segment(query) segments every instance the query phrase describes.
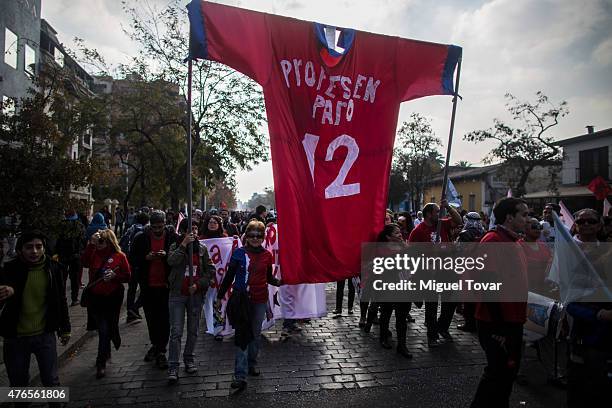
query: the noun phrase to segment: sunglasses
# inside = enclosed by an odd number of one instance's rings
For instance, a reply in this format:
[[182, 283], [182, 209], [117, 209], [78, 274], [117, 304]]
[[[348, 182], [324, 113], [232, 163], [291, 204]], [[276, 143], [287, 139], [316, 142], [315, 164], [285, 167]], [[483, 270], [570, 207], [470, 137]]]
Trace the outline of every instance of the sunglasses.
[[252, 238], [261, 239], [265, 236], [263, 234], [259, 233], [250, 233], [246, 235], [247, 237], [248, 238]]
[[579, 219], [575, 220], [575, 223], [579, 225], [583, 225], [586, 223], [593, 225], [599, 224], [599, 220], [593, 219]]

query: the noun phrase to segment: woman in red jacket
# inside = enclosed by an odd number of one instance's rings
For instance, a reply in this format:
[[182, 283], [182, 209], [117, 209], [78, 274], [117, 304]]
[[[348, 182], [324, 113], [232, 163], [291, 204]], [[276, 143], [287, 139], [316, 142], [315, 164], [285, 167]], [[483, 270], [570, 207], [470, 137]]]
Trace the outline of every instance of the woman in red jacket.
[[98, 353], [96, 361], [97, 372], [95, 377], [100, 378], [105, 376], [106, 361], [110, 358], [112, 341], [116, 349], [119, 349], [121, 341], [118, 328], [119, 316], [123, 300], [124, 290], [123, 283], [129, 282], [131, 273], [129, 264], [125, 254], [121, 251], [117, 239], [112, 230], [107, 229], [99, 231], [93, 235], [82, 257], [83, 266], [89, 268], [89, 283], [88, 287], [89, 297], [87, 301], [88, 313], [97, 328], [99, 336]]

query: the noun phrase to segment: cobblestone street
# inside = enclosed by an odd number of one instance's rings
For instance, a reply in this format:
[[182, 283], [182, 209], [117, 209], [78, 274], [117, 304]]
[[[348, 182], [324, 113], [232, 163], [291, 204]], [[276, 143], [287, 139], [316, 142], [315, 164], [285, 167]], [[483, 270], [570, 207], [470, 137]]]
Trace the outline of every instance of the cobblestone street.
[[[76, 407], [133, 404], [166, 405], [170, 402], [183, 406], [230, 406], [248, 401], [248, 406], [267, 406], [280, 401], [289, 406], [313, 406], [325, 398], [330, 406], [345, 406], [349, 398], [353, 405], [426, 406], [465, 406], [469, 403], [482, 372], [484, 357], [475, 335], [463, 333], [452, 329], [455, 340], [430, 351], [427, 347], [423, 315], [424, 309], [412, 309], [416, 322], [409, 325], [407, 345], [415, 358], [406, 361], [393, 350], [385, 350], [378, 344], [378, 326], [373, 326], [372, 333], [367, 334], [358, 329], [359, 310], [357, 306], [354, 316], [345, 314], [339, 318], [327, 317], [305, 324], [301, 333], [293, 335], [288, 341], [280, 341], [281, 323], [264, 333], [259, 358], [260, 377], [250, 377], [247, 390], [239, 395], [231, 395], [230, 383], [232, 379], [234, 360], [233, 338], [218, 343], [210, 335], [200, 334], [196, 351], [200, 371], [195, 375], [188, 375], [181, 370], [181, 377], [177, 385], [167, 386], [166, 371], [142, 360], [148, 348], [148, 337], [145, 322], [129, 325], [121, 324], [123, 344], [119, 351], [114, 351], [104, 379], [96, 380], [94, 366], [97, 348], [97, 336], [92, 338], [70, 355], [59, 370], [62, 384], [70, 387], [70, 406]], [[528, 406], [563, 406], [563, 392], [546, 385], [546, 377], [536, 362], [530, 362], [529, 357], [524, 365], [529, 373], [530, 387], [516, 386], [513, 395], [514, 406], [522, 406], [521, 400]], [[332, 310], [335, 285], [328, 285], [328, 310]]]

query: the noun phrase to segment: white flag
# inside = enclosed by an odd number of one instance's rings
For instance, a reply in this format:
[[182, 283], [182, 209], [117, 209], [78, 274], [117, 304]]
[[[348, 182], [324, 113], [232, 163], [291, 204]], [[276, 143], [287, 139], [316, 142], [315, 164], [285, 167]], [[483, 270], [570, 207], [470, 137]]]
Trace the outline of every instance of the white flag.
[[574, 223], [574, 219], [572, 214], [562, 201], [559, 202], [560, 209], [560, 213], [562, 217], [561, 222], [566, 226], [568, 230], [572, 230], [571, 229]]
[[446, 198], [449, 204], [457, 208], [461, 207], [462, 203], [458, 193], [450, 178], [448, 180], [446, 192]]
[[609, 201], [605, 197], [603, 204], [603, 215], [606, 216], [610, 216], [610, 211], [612, 208], [612, 206]]
[[569, 231], [562, 223], [558, 215], [553, 211], [554, 222], [557, 233], [555, 238], [553, 259], [549, 274], [548, 279], [558, 284], [560, 289], [561, 301], [565, 306], [571, 302], [576, 301], [591, 295], [596, 291], [602, 291], [612, 301], [612, 295], [604, 283], [599, 275], [571, 235]]

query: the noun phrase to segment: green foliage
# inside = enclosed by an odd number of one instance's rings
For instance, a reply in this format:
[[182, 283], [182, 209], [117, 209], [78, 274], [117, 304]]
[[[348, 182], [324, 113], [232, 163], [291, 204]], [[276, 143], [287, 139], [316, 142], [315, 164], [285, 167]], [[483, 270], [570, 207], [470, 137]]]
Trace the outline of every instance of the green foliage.
[[[404, 122], [398, 132], [399, 147], [395, 149], [392, 171], [392, 181], [390, 191], [390, 197], [399, 197], [408, 192], [414, 210], [420, 206], [420, 198], [427, 186], [433, 175], [441, 170], [443, 163], [443, 158], [437, 149], [441, 146], [441, 142], [435, 135], [428, 120], [418, 113], [412, 113], [410, 122]], [[400, 188], [402, 180], [405, 186]]]
[[85, 209], [87, 204], [77, 202], [70, 194], [72, 190], [90, 185], [99, 179], [100, 173], [98, 164], [85, 155], [73, 160], [70, 156], [71, 147], [88, 131], [98, 126], [99, 106], [95, 98], [73, 86], [76, 80], [67, 71], [47, 69], [43, 76], [39, 77], [27, 97], [18, 102], [14, 114], [0, 113], [0, 190], [6, 199], [0, 200], [0, 215], [19, 216], [21, 229], [35, 227], [53, 233], [62, 219], [63, 211], [69, 208]]
[[464, 168], [470, 168], [474, 165], [468, 161], [462, 160], [455, 163], [455, 167], [456, 166]]
[[[124, 31], [138, 47], [139, 53], [130, 62], [111, 70], [97, 51], [88, 49], [81, 43], [81, 55], [90, 66], [95, 66], [102, 74], [123, 79], [126, 83], [124, 92], [114, 90], [109, 101], [113, 127], [107, 133], [109, 144], [114, 145], [112, 154], [130, 168], [130, 183], [125, 189], [125, 180], [119, 181], [124, 187], [126, 203], [132, 195], [148, 195], [147, 200], [177, 207], [181, 198], [186, 197], [186, 179], [187, 157], [186, 135], [188, 130], [187, 111], [187, 64], [183, 62], [187, 53], [189, 24], [183, 2], [173, 0], [161, 9], [150, 7], [143, 8], [138, 1], [123, 1], [123, 7], [131, 23]], [[232, 187], [235, 170], [245, 169], [267, 158], [267, 147], [262, 130], [265, 122], [263, 95], [259, 86], [243, 75], [223, 65], [207, 61], [193, 62], [192, 104], [191, 108], [192, 132], [193, 192], [196, 197], [214, 187], [210, 180], [220, 180]], [[205, 178], [208, 182], [208, 188], [204, 187]]]
[[246, 207], [249, 209], [253, 210], [259, 205], [263, 205], [269, 210], [272, 208], [276, 208], [275, 199], [275, 191], [270, 187], [265, 188], [263, 193], [253, 193], [251, 199], [247, 202]]
[[560, 147], [554, 144], [554, 138], [546, 132], [559, 123], [559, 119], [564, 117], [569, 113], [567, 103], [563, 101], [558, 104], [553, 104], [543, 92], [539, 91], [536, 94], [535, 102], [521, 101], [509, 92], [505, 96], [507, 101], [506, 106], [516, 124], [516, 128], [495, 118], [493, 128], [473, 131], [464, 136], [464, 140], [478, 143], [491, 140], [497, 144], [486, 157], [485, 162], [503, 161], [504, 167], [503, 172], [510, 180], [514, 195], [520, 196], [525, 193], [525, 185], [532, 170], [537, 166], [554, 166], [560, 164], [562, 158]]

